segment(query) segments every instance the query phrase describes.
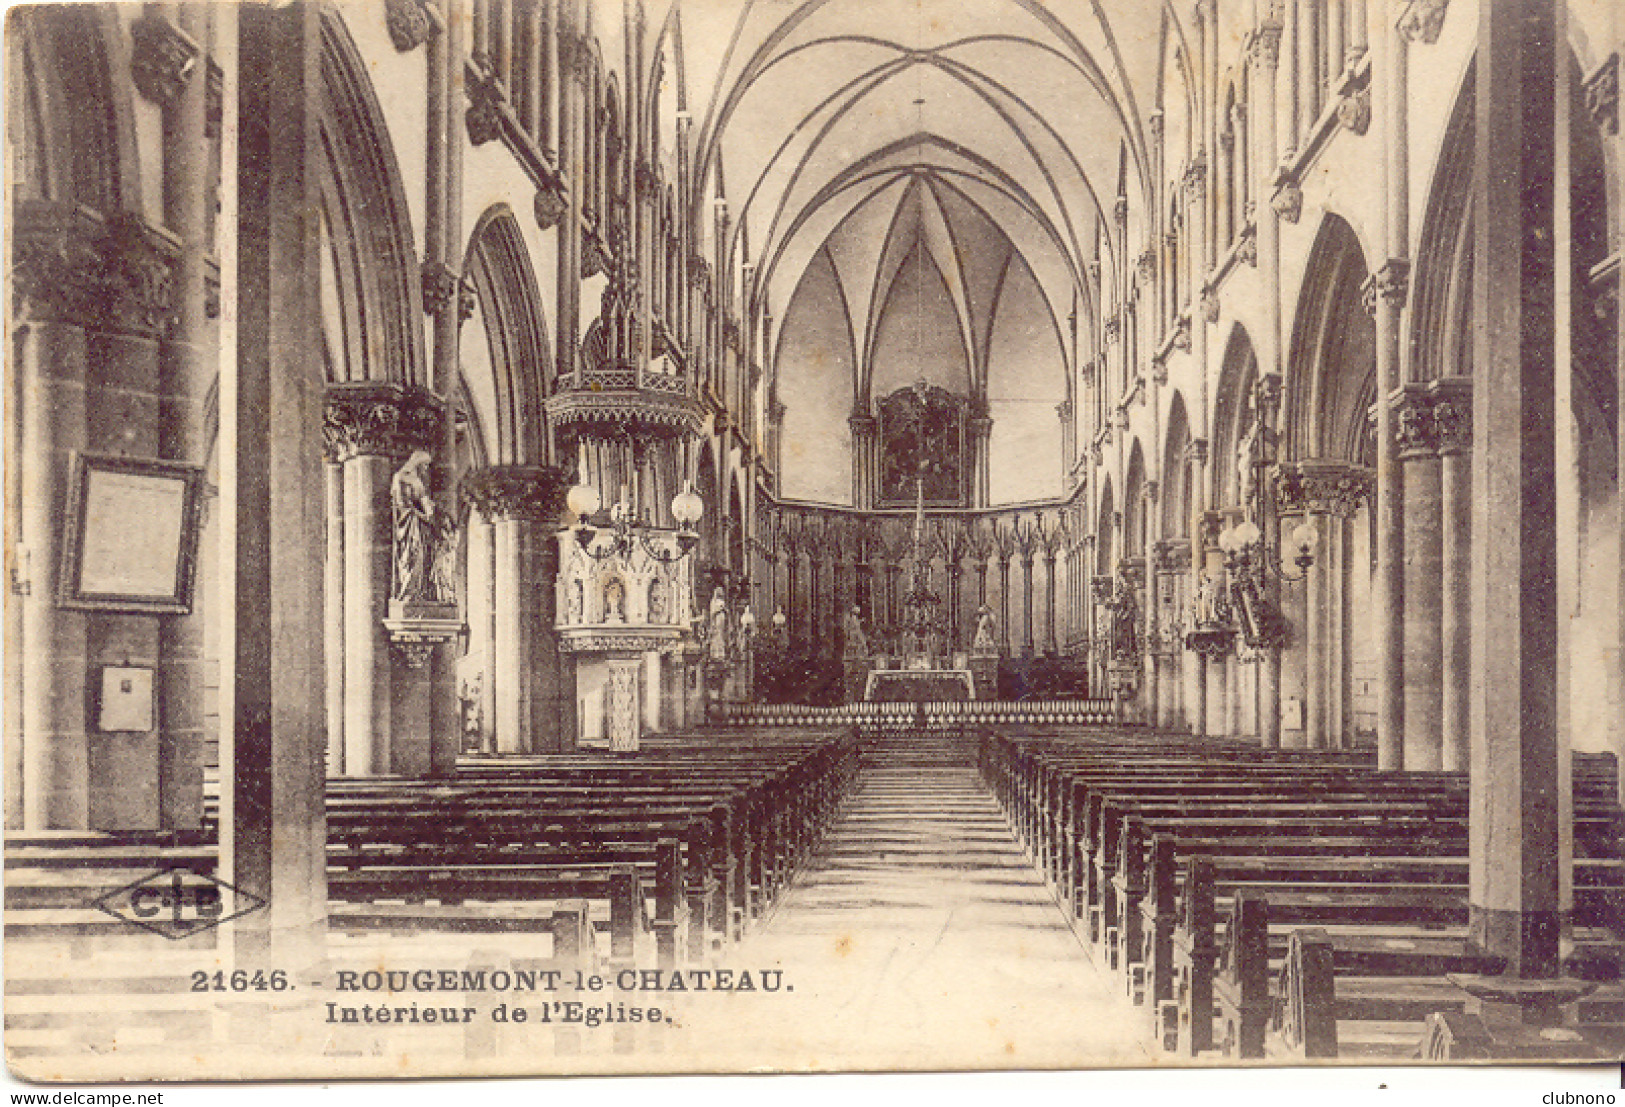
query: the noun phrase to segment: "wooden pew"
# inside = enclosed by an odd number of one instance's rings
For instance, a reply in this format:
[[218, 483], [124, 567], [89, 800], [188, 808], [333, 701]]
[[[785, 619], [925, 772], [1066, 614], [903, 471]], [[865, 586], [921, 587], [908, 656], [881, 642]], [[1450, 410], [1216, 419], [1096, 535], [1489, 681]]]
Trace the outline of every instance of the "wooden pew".
[[[661, 964], [703, 956], [738, 938], [809, 850], [831, 817], [857, 766], [857, 744], [853, 735], [824, 733], [771, 740], [758, 749], [704, 742], [675, 743], [632, 762], [580, 755], [468, 762], [452, 782], [376, 780], [334, 782], [330, 798], [330, 888], [338, 919], [348, 916], [354, 925], [389, 925], [393, 917], [422, 922], [436, 912], [447, 926], [463, 929], [517, 927], [526, 923], [469, 903], [527, 903], [532, 917], [544, 917], [546, 903], [568, 899], [608, 905], [611, 952], [634, 949], [640, 934], [654, 933]], [[399, 900], [398, 907], [372, 908], [344, 905]], [[435, 900], [432, 911], [408, 909]]]

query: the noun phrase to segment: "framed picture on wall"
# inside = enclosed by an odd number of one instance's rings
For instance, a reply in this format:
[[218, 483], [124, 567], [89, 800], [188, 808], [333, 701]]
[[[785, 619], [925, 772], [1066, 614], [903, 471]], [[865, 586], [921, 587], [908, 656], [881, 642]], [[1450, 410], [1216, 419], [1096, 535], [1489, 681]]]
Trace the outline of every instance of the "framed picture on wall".
[[163, 614], [185, 614], [191, 612], [200, 526], [200, 502], [204, 473], [200, 467], [173, 461], [76, 453], [71, 462], [58, 601], [61, 606], [97, 610], [119, 610]]

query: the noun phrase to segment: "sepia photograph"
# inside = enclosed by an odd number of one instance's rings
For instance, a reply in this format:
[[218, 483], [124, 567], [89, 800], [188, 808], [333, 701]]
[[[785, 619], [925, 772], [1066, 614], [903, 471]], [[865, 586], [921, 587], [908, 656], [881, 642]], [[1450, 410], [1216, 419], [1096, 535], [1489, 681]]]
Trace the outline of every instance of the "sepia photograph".
[[[1625, 1085], [1625, 312], [1625, 146], [1618, 106], [1625, 3], [1591, 0], [80, 0], [5, 7], [4, 1052], [15, 1087], [704, 1074], [1007, 1074], [968, 1096], [1088, 1097], [1015, 1074], [1191, 1075], [1226, 1103], [1226, 1071], [1374, 1090], [1399, 1071], [1413, 1093], [1450, 1071], [1528, 1104], [1612, 1103]], [[780, 1107], [879, 1092], [781, 1085]], [[457, 1083], [433, 1100], [525, 1087]]]

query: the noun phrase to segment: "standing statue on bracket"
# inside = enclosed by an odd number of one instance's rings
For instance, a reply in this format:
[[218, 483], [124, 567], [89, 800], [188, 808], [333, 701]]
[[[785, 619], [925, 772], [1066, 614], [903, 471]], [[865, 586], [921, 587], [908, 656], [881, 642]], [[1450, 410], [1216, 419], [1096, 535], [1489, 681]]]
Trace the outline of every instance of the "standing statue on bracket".
[[843, 657], [850, 659], [865, 659], [869, 657], [869, 649], [865, 632], [863, 628], [860, 611], [857, 605], [853, 605], [846, 614], [843, 627], [843, 636], [844, 642]]
[[992, 610], [984, 603], [978, 610], [978, 619], [972, 640], [971, 653], [984, 655], [997, 653], [998, 649], [995, 637], [995, 621]]
[[1246, 517], [1250, 518], [1257, 486], [1257, 471], [1262, 455], [1262, 428], [1255, 419], [1250, 425], [1238, 444], [1235, 461], [1236, 505], [1241, 508]]
[[722, 662], [728, 660], [728, 626], [727, 605], [723, 588], [719, 587], [715, 588], [710, 602], [708, 624], [708, 638], [709, 656], [712, 661]]
[[456, 526], [452, 520], [438, 512], [436, 504], [430, 493], [428, 468], [432, 459], [428, 451], [420, 449], [413, 452], [391, 479], [391, 501], [393, 512], [393, 581], [392, 598], [406, 604], [447, 605], [456, 603], [454, 559]]

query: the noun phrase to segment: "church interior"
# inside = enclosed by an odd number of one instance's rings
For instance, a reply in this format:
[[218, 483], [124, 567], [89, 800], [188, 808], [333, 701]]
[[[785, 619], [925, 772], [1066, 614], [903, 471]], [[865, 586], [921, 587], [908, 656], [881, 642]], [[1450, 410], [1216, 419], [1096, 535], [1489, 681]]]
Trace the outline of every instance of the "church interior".
[[[12, 1069], [41, 1078], [703, 1069], [1613, 1059], [1625, 1058], [1625, 371], [1625, 146], [1618, 103], [1625, 6], [1588, 0], [784, 0], [161, 0], [15, 5], [6, 13], [8, 316], [5, 479], [5, 1045]], [[570, 1020], [566, 979], [584, 968], [617, 982], [604, 1027]], [[539, 1010], [525, 1026], [486, 1017], [498, 1002]]]

